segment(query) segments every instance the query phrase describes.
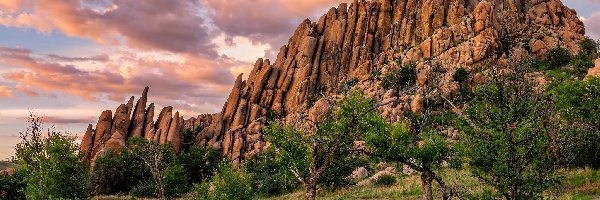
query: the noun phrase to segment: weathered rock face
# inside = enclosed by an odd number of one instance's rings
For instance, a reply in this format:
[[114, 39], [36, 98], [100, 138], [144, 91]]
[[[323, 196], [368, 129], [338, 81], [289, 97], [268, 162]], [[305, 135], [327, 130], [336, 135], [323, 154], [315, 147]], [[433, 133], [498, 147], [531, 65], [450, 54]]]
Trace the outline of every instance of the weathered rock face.
[[[387, 104], [379, 110], [386, 119], [394, 121], [402, 117], [404, 111], [420, 111], [426, 95], [423, 88], [436, 87], [445, 95], [457, 94], [458, 87], [451, 77], [458, 67], [463, 67], [474, 76], [473, 81], [480, 80], [478, 71], [485, 71], [488, 64], [504, 59], [508, 56], [539, 57], [552, 48], [562, 46], [574, 52], [578, 51], [578, 44], [585, 32], [583, 24], [578, 18], [574, 10], [567, 8], [558, 0], [376, 0], [372, 1], [356, 0], [351, 3], [332, 8], [316, 22], [304, 20], [294, 32], [287, 45], [282, 46], [274, 64], [267, 59], [258, 59], [247, 81], [239, 75], [225, 104], [219, 113], [200, 116], [183, 121], [178, 117], [172, 118], [172, 108], [164, 108], [154, 125], [148, 108], [145, 115], [142, 137], [164, 143], [169, 141], [178, 146], [175, 141], [185, 129], [195, 130], [196, 136], [195, 145], [217, 149], [234, 161], [241, 161], [248, 155], [261, 150], [265, 145], [261, 134], [267, 116], [292, 122], [301, 112], [318, 121], [325, 106], [350, 79], [358, 82], [353, 88], [361, 89], [366, 94], [383, 102], [399, 99], [396, 103]], [[379, 81], [370, 78], [376, 72], [384, 73], [410, 62], [416, 63], [418, 76], [416, 94], [400, 96], [393, 90], [385, 90], [379, 86]], [[138, 135], [138, 124], [141, 120], [142, 101], [138, 101], [132, 122], [134, 132], [123, 135]], [[93, 147], [101, 146], [103, 139], [96, 141], [100, 132], [96, 131]], [[121, 114], [115, 114], [114, 123], [122, 124]], [[309, 109], [317, 99], [325, 99], [317, 101], [314, 109]], [[123, 133], [119, 131], [111, 130], [110, 134]], [[432, 82], [432, 73], [436, 76]]]

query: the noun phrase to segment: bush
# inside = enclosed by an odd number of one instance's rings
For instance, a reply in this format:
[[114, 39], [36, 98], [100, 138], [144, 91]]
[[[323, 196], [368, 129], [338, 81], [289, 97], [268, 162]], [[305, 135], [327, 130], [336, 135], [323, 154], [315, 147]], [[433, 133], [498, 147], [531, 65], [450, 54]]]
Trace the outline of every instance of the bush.
[[25, 193], [27, 199], [80, 199], [85, 198], [89, 195], [88, 186], [88, 167], [80, 162], [79, 147], [74, 138], [63, 135], [50, 129], [45, 133], [46, 137], [42, 137], [42, 118], [31, 113], [28, 119], [30, 125], [26, 131], [19, 133], [22, 140], [16, 147], [16, 158], [18, 162], [20, 170], [24, 170], [23, 182], [27, 187], [21, 191]]
[[94, 165], [91, 182], [93, 190], [93, 194], [100, 195], [105, 195], [126, 194], [135, 186], [143, 182], [150, 180], [151, 176], [149, 169], [144, 163], [140, 156], [144, 152], [139, 148], [138, 143], [143, 142], [138, 138], [127, 141], [128, 143], [121, 151], [118, 155], [109, 150], [102, 156], [97, 159]]
[[587, 36], [584, 40], [580, 41], [579, 45], [580, 49], [580, 54], [585, 54], [583, 55], [591, 56], [597, 53], [598, 51], [598, 46], [597, 42], [588, 37]]
[[571, 62], [572, 57], [571, 53], [567, 49], [559, 47], [557, 48], [552, 49], [546, 54], [545, 58], [545, 62], [548, 63], [548, 67], [551, 69], [557, 69], [563, 67], [567, 65]]
[[539, 70], [547, 70], [548, 68], [548, 62], [547, 64], [544, 60], [538, 59], [537, 58], [535, 59], [529, 60], [527, 64], [528, 64], [532, 67], [531, 68]]
[[133, 197], [144, 198], [152, 198], [156, 197], [156, 186], [153, 182], [149, 181], [150, 182], [143, 182], [139, 184], [132, 188], [131, 193], [131, 194]]
[[27, 185], [23, 182], [23, 178], [25, 177], [26, 173], [24, 170], [20, 169], [16, 169], [16, 172], [12, 175], [4, 175], [0, 174], [0, 199], [10, 199], [17, 200], [26, 199], [26, 195], [21, 191], [26, 188]]
[[469, 72], [466, 71], [466, 69], [461, 67], [462, 68], [458, 68], [453, 75], [453, 80], [457, 82], [461, 83], [467, 80], [469, 75]]
[[245, 164], [245, 168], [253, 180], [253, 190], [261, 194], [268, 196], [278, 195], [292, 190], [298, 188], [299, 184], [297, 179], [283, 163], [276, 158], [276, 153], [272, 147], [249, 158]]
[[211, 177], [214, 171], [216, 170], [221, 159], [220, 153], [215, 150], [197, 147], [191, 147], [188, 151], [182, 154], [177, 157], [178, 163], [182, 165], [189, 174], [189, 179], [193, 182], [201, 182]]
[[589, 55], [582, 53], [580, 53], [573, 58], [571, 63], [573, 67], [573, 74], [574, 74], [578, 77], [585, 77], [587, 74], [589, 68], [594, 67], [595, 63]]
[[211, 180], [203, 183], [194, 185], [195, 191], [195, 199], [220, 200], [228, 200], [232, 199], [239, 200], [249, 200], [254, 196], [252, 188], [252, 179], [242, 170], [234, 168], [229, 161], [223, 161], [219, 166], [219, 173], [215, 173]]
[[354, 157], [349, 157], [335, 156], [338, 161], [330, 163], [330, 167], [327, 168], [318, 183], [324, 187], [324, 188], [329, 190], [333, 190], [351, 185], [355, 183], [354, 180], [347, 178], [351, 175], [353, 171], [359, 167], [368, 165], [365, 159]]
[[[34, 148], [22, 146], [17, 146], [17, 154], [22, 162], [20, 163], [27, 171], [27, 175], [23, 178], [27, 185], [25, 192], [28, 199], [65, 198], [71, 199], [84, 198], [88, 196], [88, 168], [79, 162], [79, 148], [74, 139], [57, 134], [52, 134], [49, 138], [43, 139], [41, 147], [41, 152], [33, 153]], [[30, 159], [34, 162], [25, 161]], [[30, 158], [24, 158], [24, 157], [33, 156]]]
[[392, 175], [386, 174], [377, 178], [374, 182], [375, 185], [384, 186], [391, 186], [395, 184], [396, 182], [396, 177]]
[[170, 166], [165, 170], [163, 179], [165, 196], [169, 199], [176, 197], [180, 197], [186, 193], [190, 191], [190, 185], [188, 175], [185, 169], [182, 165], [174, 165]]
[[411, 63], [401, 67], [399, 70], [391, 71], [384, 75], [380, 84], [381, 87], [387, 90], [390, 89], [404, 85], [410, 85], [415, 83], [417, 79], [417, 77], [416, 64], [412, 63]]

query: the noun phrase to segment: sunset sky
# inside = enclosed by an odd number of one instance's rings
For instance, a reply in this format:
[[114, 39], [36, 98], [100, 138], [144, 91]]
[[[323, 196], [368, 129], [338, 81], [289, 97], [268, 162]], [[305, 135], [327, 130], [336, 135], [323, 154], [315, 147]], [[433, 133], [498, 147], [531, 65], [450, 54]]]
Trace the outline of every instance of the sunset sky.
[[[31, 109], [43, 117], [48, 125], [53, 124], [61, 131], [80, 136], [89, 122], [94, 124], [102, 110], [114, 109], [132, 95], [138, 97], [146, 85], [150, 86], [149, 101], [161, 106], [172, 105], [187, 118], [202, 113], [213, 113], [221, 109], [237, 75], [242, 72], [247, 75], [256, 59], [262, 57], [273, 59], [279, 48], [286, 43], [296, 25], [306, 18], [315, 20], [330, 7], [351, 0], [145, 0], [141, 1], [123, 0], [0, 0], [0, 159], [5, 159], [13, 155], [13, 147], [19, 140], [18, 133], [26, 128], [25, 118]], [[562, 0], [566, 5], [576, 10], [586, 24], [587, 35], [600, 39], [600, 0]]]

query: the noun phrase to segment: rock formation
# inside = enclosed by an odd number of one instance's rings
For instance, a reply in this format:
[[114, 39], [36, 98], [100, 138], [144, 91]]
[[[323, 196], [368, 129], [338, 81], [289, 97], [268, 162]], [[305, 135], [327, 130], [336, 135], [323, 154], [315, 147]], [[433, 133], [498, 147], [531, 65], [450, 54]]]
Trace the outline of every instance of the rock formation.
[[[328, 101], [334, 99], [337, 92], [351, 80], [356, 81], [356, 85], [352, 86], [383, 102], [400, 99], [379, 109], [383, 117], [395, 122], [405, 110], [419, 112], [426, 94], [423, 88], [436, 87], [445, 95], [456, 94], [459, 85], [451, 79], [455, 70], [462, 67], [472, 74], [474, 83], [482, 78], [479, 72], [484, 71], [496, 61], [516, 56], [527, 57], [539, 57], [552, 48], [560, 46], [569, 49], [574, 53], [578, 51], [578, 43], [583, 37], [585, 30], [575, 11], [564, 6], [560, 0], [376, 0], [370, 1], [356, 0], [350, 4], [342, 3], [336, 8], [332, 8], [315, 23], [305, 19], [294, 32], [287, 45], [281, 47], [274, 63], [267, 59], [258, 59], [247, 80], [243, 80], [241, 74], [236, 80], [227, 101], [219, 113], [202, 115], [186, 120], [181, 119], [176, 112], [172, 117], [173, 107], [165, 107], [153, 124], [153, 104], [142, 114], [146, 100], [147, 89], [135, 106], [134, 116], [130, 116], [132, 100], [120, 107], [112, 119], [108, 110], [103, 113], [92, 135], [94, 139], [91, 157], [95, 157], [104, 146], [118, 149], [128, 137], [144, 137], [161, 143], [172, 142], [176, 151], [180, 148], [182, 132], [187, 129], [193, 130], [196, 135], [195, 145], [217, 149], [225, 156], [235, 161], [242, 161], [246, 155], [259, 151], [265, 147], [261, 129], [266, 122], [267, 115], [286, 121], [294, 121], [304, 112], [316, 121], [329, 106]], [[393, 89], [385, 90], [379, 86], [377, 78], [372, 79], [374, 74], [386, 72], [411, 62], [417, 64], [418, 82], [415, 94], [399, 96]], [[438, 72], [435, 83], [429, 80], [434, 71]]]

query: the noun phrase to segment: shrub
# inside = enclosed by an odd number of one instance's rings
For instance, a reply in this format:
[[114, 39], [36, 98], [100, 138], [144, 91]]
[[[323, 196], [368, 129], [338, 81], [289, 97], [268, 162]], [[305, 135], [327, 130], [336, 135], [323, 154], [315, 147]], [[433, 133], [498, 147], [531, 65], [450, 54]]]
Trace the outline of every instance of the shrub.
[[176, 197], [180, 197], [186, 193], [190, 190], [190, 185], [189, 181], [188, 174], [185, 169], [182, 165], [174, 165], [167, 167], [164, 173], [163, 184], [164, 182], [164, 192], [166, 197], [170, 199]]
[[51, 129], [46, 133], [47, 137], [42, 137], [42, 122], [41, 118], [32, 113], [28, 119], [30, 126], [26, 131], [20, 133], [22, 140], [16, 147], [16, 158], [21, 169], [26, 171], [22, 181], [26, 184], [26, 188], [22, 191], [26, 194], [27, 199], [81, 199], [88, 197], [88, 168], [80, 162], [79, 146], [75, 141], [74, 137], [65, 136], [58, 132], [51, 131]]
[[27, 185], [23, 182], [23, 178], [25, 177], [26, 173], [24, 170], [20, 169], [17, 168], [15, 173], [12, 175], [4, 175], [0, 174], [0, 199], [10, 199], [17, 200], [26, 199], [25, 194], [21, 191], [26, 188]]
[[583, 55], [591, 56], [597, 53], [598, 51], [598, 46], [597, 42], [588, 37], [586, 37], [586, 38], [581, 41], [580, 41], [579, 45], [580, 49], [580, 54], [585, 54]]
[[548, 62], [547, 64], [544, 60], [538, 59], [537, 58], [535, 59], [529, 60], [528, 63], [531, 67], [531, 68], [539, 70], [547, 70], [548, 68]]
[[469, 75], [469, 72], [466, 71], [466, 69], [461, 67], [462, 68], [458, 68], [453, 75], [453, 80], [457, 82], [461, 83], [467, 80]]
[[261, 194], [269, 196], [281, 194], [285, 193], [297, 188], [299, 185], [298, 181], [286, 166], [276, 157], [276, 153], [272, 147], [249, 158], [246, 162], [244, 167], [253, 180], [253, 190]]
[[182, 154], [177, 157], [178, 163], [182, 165], [189, 174], [189, 179], [193, 182], [201, 182], [211, 177], [213, 173], [216, 169], [221, 159], [220, 153], [215, 150], [197, 147], [191, 147], [188, 151]]
[[417, 77], [416, 64], [412, 63], [411, 63], [401, 67], [399, 70], [391, 71], [384, 75], [380, 84], [381, 87], [385, 89], [390, 89], [404, 85], [409, 85], [414, 84], [417, 79]]
[[567, 65], [571, 62], [572, 57], [571, 53], [567, 49], [559, 47], [557, 48], [552, 49], [546, 54], [545, 58], [545, 62], [548, 63], [548, 67], [551, 69], [557, 69], [563, 67]]
[[148, 181], [150, 182], [143, 182], [133, 187], [130, 193], [133, 197], [144, 198], [151, 198], [156, 197], [156, 185], [152, 182]]
[[359, 167], [368, 165], [367, 161], [361, 158], [352, 156], [353, 157], [343, 157], [336, 157], [339, 161], [330, 163], [332, 164], [327, 168], [318, 183], [324, 187], [324, 188], [329, 190], [333, 190], [351, 185], [355, 183], [354, 180], [346, 178], [351, 175], [353, 171]]
[[203, 183], [194, 185], [195, 191], [195, 199], [220, 200], [227, 200], [231, 199], [240, 200], [249, 200], [254, 196], [252, 188], [252, 180], [243, 170], [234, 168], [229, 161], [223, 161], [219, 166], [219, 173], [215, 173], [211, 180]]
[[589, 55], [582, 53], [580, 53], [574, 57], [571, 62], [571, 63], [573, 67], [573, 74], [574, 74], [578, 77], [582, 77], [586, 76], [587, 73], [589, 68], [594, 67], [595, 63]]
[[135, 186], [150, 179], [151, 175], [148, 167], [145, 165], [140, 157], [142, 150], [136, 145], [140, 142], [144, 142], [137, 139], [128, 140], [128, 144], [122, 149], [120, 154], [115, 154], [112, 150], [108, 150], [105, 154], [97, 159], [94, 165], [91, 181], [93, 193], [97, 195], [106, 195], [123, 194], [127, 193]]
[[561, 161], [568, 166], [573, 167], [591, 167], [596, 169], [600, 169], [600, 146], [598, 142], [600, 141], [600, 116], [600, 78], [591, 78], [587, 80], [568, 80], [561, 83], [552, 88], [551, 94], [555, 97], [555, 102], [562, 120], [566, 122], [564, 126], [569, 128], [560, 134], [558, 138]]
[[396, 177], [393, 175], [386, 174], [384, 175], [383, 175], [374, 180], [374, 184], [376, 185], [383, 186], [391, 186], [395, 184], [396, 182]]

